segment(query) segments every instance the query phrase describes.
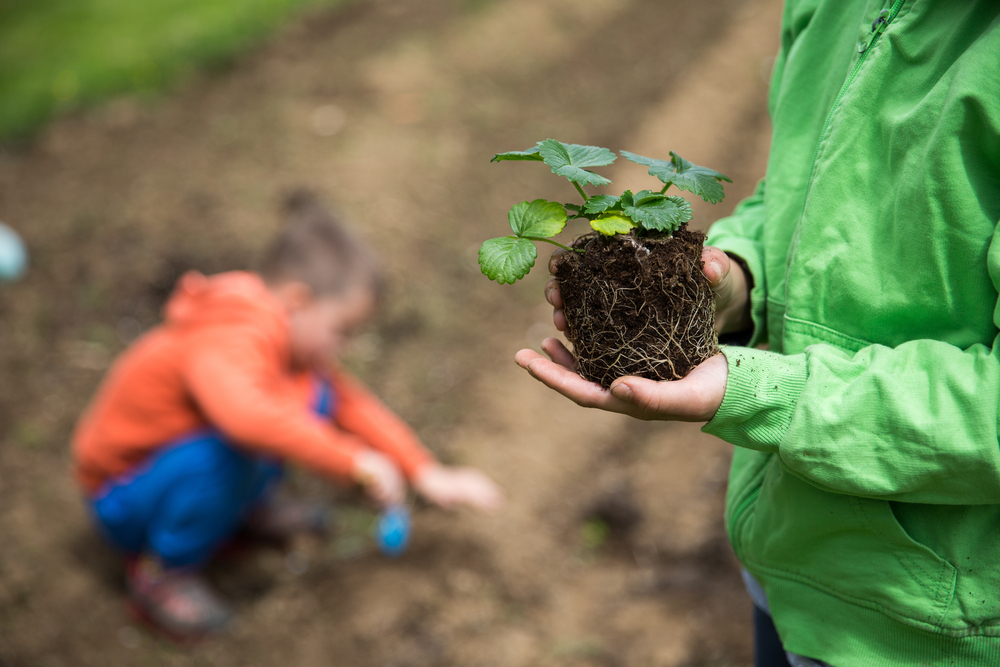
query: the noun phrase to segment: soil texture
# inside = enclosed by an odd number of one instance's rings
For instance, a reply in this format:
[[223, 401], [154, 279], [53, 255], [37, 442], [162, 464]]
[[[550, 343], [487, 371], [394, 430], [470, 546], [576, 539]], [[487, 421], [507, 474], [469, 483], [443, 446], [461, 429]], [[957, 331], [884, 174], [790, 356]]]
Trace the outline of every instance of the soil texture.
[[718, 353], [718, 341], [714, 326], [714, 295], [702, 270], [701, 258], [705, 234], [684, 225], [672, 235], [605, 235], [594, 233], [578, 238], [571, 247], [585, 252], [561, 252], [556, 263], [556, 274], [565, 305], [567, 328], [566, 337], [571, 342], [579, 373], [606, 388], [619, 376], [633, 375], [655, 380], [674, 380], [682, 378], [702, 361]]

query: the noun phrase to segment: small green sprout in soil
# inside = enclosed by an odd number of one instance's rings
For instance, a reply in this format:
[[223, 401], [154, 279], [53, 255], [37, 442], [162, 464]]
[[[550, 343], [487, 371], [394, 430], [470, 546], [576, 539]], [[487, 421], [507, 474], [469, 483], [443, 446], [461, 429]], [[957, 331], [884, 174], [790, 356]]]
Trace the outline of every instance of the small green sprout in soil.
[[582, 203], [559, 203], [542, 199], [521, 202], [510, 209], [507, 219], [514, 234], [486, 241], [480, 249], [479, 260], [482, 272], [499, 283], [513, 283], [528, 273], [537, 259], [537, 250], [533, 241], [543, 241], [569, 250], [567, 246], [551, 239], [562, 231], [569, 220], [585, 218], [595, 232], [609, 236], [621, 234], [655, 232], [671, 234], [692, 218], [691, 205], [683, 197], [665, 195], [666, 190], [672, 185], [701, 197], [707, 202], [718, 203], [724, 196], [721, 182], [731, 180], [719, 172], [693, 164], [672, 151], [670, 161], [649, 158], [625, 151], [620, 152], [626, 159], [649, 168], [649, 174], [658, 178], [663, 186], [657, 191], [645, 190], [635, 193], [628, 190], [617, 196], [603, 194], [588, 196], [582, 186], [608, 186], [612, 181], [589, 170], [590, 168], [611, 165], [618, 157], [608, 148], [563, 143], [550, 138], [529, 149], [496, 154], [491, 161], [537, 161], [547, 164], [552, 172], [569, 180], [582, 198]]
[[[621, 150], [623, 157], [648, 168], [648, 173], [660, 180], [657, 190], [625, 191], [616, 196], [607, 194], [587, 195], [584, 186], [609, 186], [612, 181], [590, 170], [612, 164], [618, 156], [608, 148], [570, 144], [547, 138], [528, 150], [498, 153], [492, 161], [542, 161], [556, 174], [568, 179], [582, 199], [582, 203], [560, 203], [542, 199], [521, 202], [511, 208], [507, 218], [514, 234], [485, 241], [478, 256], [482, 272], [497, 283], [511, 284], [527, 274], [538, 259], [535, 242], [551, 243], [565, 251], [555, 257], [554, 264], [567, 322], [566, 337], [571, 342], [579, 374], [607, 388], [615, 378], [628, 374], [660, 380], [680, 379], [703, 360], [719, 352], [714, 322], [714, 295], [701, 267], [704, 233], [686, 229], [693, 212], [686, 198], [665, 194], [672, 185], [714, 204], [724, 197], [722, 181], [732, 182], [721, 173], [692, 163], [671, 151], [669, 160], [655, 159]], [[567, 245], [553, 240], [574, 219], [587, 219], [592, 230]]]

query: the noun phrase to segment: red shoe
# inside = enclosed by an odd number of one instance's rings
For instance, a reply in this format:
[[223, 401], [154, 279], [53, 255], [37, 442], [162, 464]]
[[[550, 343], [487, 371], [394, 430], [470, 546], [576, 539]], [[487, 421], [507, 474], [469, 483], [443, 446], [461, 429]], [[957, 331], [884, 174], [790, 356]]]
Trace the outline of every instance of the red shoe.
[[232, 613], [197, 571], [186, 568], [164, 568], [156, 558], [141, 556], [128, 564], [127, 579], [132, 610], [139, 618], [178, 642], [195, 641], [220, 631], [227, 626], [232, 619]]

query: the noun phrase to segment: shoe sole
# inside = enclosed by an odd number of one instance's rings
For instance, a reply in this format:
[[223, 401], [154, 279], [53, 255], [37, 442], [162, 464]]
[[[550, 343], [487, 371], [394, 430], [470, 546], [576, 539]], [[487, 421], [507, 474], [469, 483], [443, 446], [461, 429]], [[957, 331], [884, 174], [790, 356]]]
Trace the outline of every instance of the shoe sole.
[[168, 627], [159, 622], [145, 609], [134, 600], [126, 600], [126, 607], [129, 614], [134, 620], [151, 631], [155, 634], [176, 644], [183, 647], [191, 647], [201, 643], [210, 638], [211, 635], [216, 634], [226, 627], [226, 623], [215, 628], [194, 632], [186, 632], [173, 628]]

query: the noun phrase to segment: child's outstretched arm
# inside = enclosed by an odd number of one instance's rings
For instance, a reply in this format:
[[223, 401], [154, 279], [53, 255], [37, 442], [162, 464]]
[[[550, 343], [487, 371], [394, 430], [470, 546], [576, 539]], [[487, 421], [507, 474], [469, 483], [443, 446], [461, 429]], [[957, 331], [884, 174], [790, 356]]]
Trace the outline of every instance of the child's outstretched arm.
[[338, 403], [335, 419], [336, 424], [341, 430], [358, 438], [375, 450], [395, 462], [408, 480], [412, 481], [420, 469], [434, 461], [433, 455], [422, 445], [414, 432], [406, 423], [356, 379], [341, 369], [331, 369], [331, 376], [336, 392]]
[[[244, 328], [235, 325], [214, 327], [203, 332], [193, 342], [183, 370], [186, 387], [206, 420], [243, 447], [282, 459], [287, 459], [319, 473], [342, 479], [372, 477], [382, 481], [388, 474], [371, 473], [376, 466], [358, 464], [359, 459], [368, 449], [363, 438], [336, 429], [328, 421], [305, 409], [298, 398], [273, 390], [283, 385], [283, 371], [268, 352], [271, 348], [269, 339], [253, 327]], [[391, 484], [379, 482], [379, 488]]]
[[447, 508], [465, 505], [481, 511], [490, 512], [497, 510], [503, 503], [503, 494], [494, 482], [482, 472], [472, 468], [443, 466], [424, 448], [411, 428], [360, 383], [342, 371], [332, 374], [340, 402], [336, 419], [338, 426], [364, 440], [373, 448], [398, 464], [417, 492], [434, 504]]

